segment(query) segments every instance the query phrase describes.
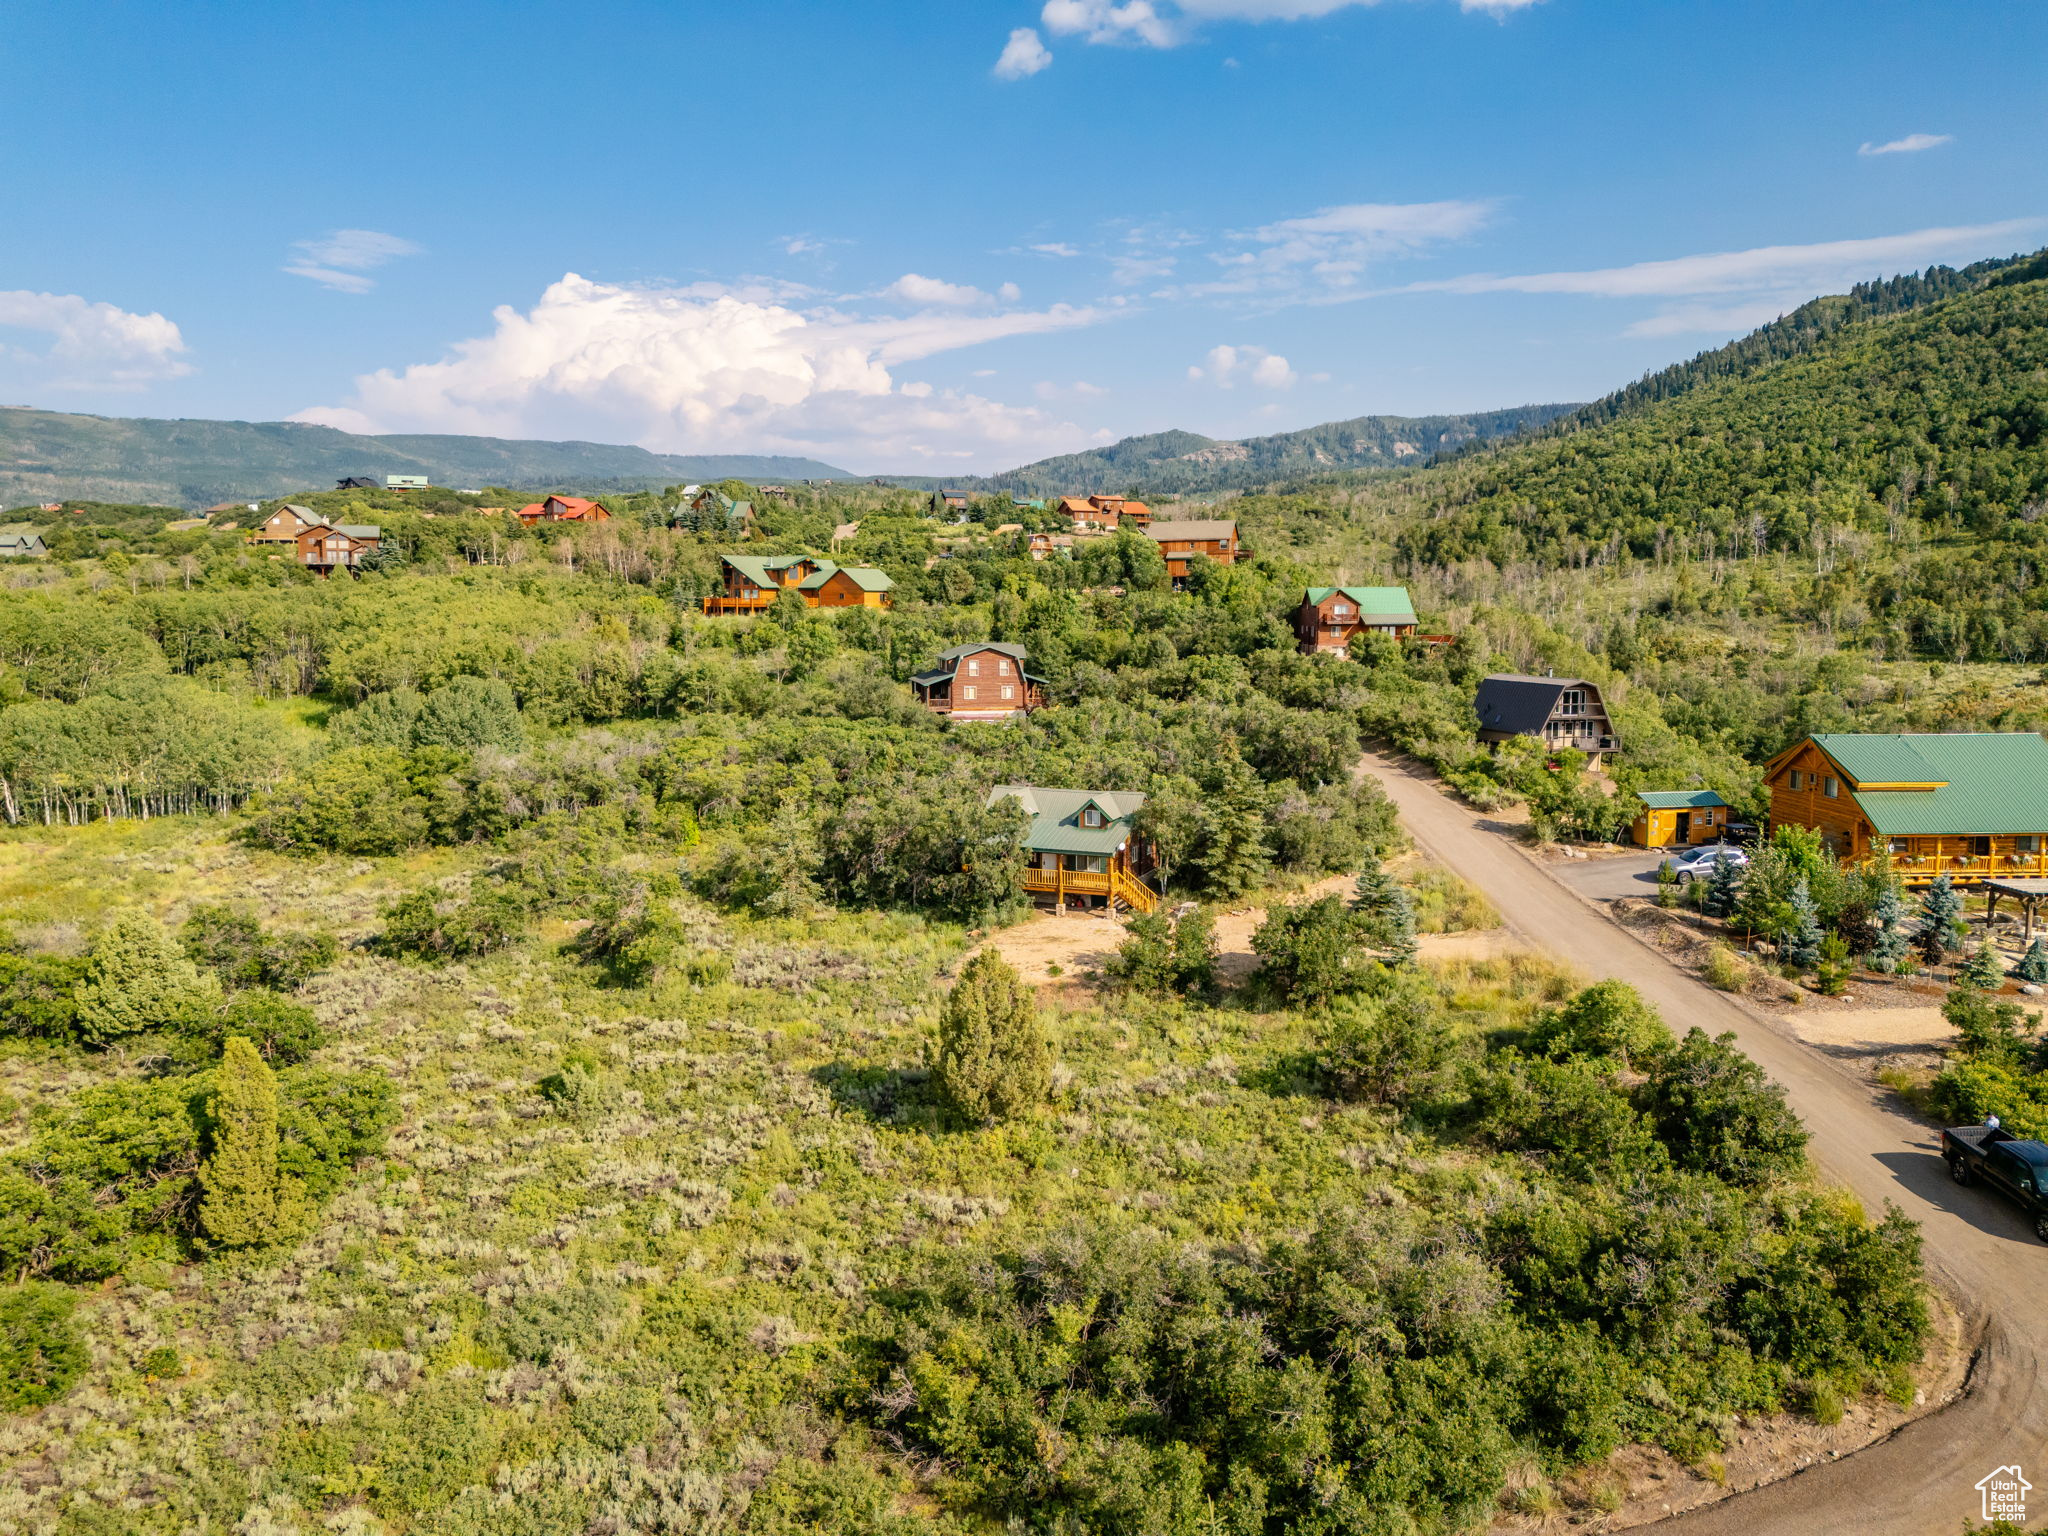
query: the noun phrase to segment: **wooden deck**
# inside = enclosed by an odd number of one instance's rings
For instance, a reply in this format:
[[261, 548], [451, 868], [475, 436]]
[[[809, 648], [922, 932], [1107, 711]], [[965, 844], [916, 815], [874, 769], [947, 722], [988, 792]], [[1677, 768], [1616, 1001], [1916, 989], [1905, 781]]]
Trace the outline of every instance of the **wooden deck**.
[[1157, 894], [1120, 869], [1099, 873], [1028, 866], [1025, 872], [1025, 889], [1037, 893], [1052, 894], [1063, 902], [1068, 896], [1113, 898], [1140, 912], [1152, 912], [1160, 899]]
[[756, 613], [774, 606], [781, 592], [763, 592], [752, 598], [719, 594], [707, 597], [703, 601], [703, 611], [708, 615], [742, 613]]

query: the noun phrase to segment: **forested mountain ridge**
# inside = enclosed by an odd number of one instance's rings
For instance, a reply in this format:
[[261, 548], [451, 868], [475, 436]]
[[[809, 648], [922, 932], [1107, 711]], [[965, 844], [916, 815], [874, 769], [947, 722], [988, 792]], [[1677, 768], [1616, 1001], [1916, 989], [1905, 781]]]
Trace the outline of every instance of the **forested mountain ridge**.
[[613, 491], [665, 486], [692, 479], [851, 479], [847, 472], [811, 459], [780, 456], [658, 454], [636, 446], [427, 434], [359, 435], [306, 423], [114, 418], [0, 406], [0, 507], [72, 499], [199, 508], [219, 501], [263, 498], [321, 489], [349, 476], [425, 475], [441, 486], [509, 486], [541, 491]]
[[1578, 406], [1546, 403], [1469, 414], [1414, 417], [1370, 415], [1257, 438], [1223, 441], [1180, 430], [1130, 437], [1103, 448], [1050, 458], [991, 476], [954, 478], [896, 477], [894, 483], [932, 489], [943, 486], [978, 491], [1004, 491], [1037, 496], [1104, 490], [1163, 496], [1263, 486], [1282, 479], [1335, 472], [1422, 464], [1449, 450], [1535, 430]]
[[1732, 342], [1652, 373], [1558, 419], [1551, 430], [1566, 431], [1607, 422], [1630, 410], [1667, 399], [1714, 380], [1745, 376], [1771, 364], [1810, 351], [1826, 337], [1857, 323], [1912, 311], [1983, 287], [2048, 275], [2048, 252], [1983, 261], [1958, 269], [1939, 266], [1856, 285], [1846, 294], [1820, 296]]
[[1682, 393], [1630, 407], [1609, 421], [1472, 455], [1384, 489], [1381, 499], [1401, 559], [1434, 568], [1470, 561], [1574, 567], [1627, 561], [1735, 560], [1774, 551], [1810, 557], [1815, 580], [1788, 617], [1851, 625], [1890, 654], [1929, 649], [1961, 659], [2036, 659], [2048, 655], [2048, 587], [2042, 578], [2048, 523], [2048, 283], [2024, 265], [2002, 280], [1904, 312], [1838, 325], [1791, 356], [1721, 378], [1696, 378]]

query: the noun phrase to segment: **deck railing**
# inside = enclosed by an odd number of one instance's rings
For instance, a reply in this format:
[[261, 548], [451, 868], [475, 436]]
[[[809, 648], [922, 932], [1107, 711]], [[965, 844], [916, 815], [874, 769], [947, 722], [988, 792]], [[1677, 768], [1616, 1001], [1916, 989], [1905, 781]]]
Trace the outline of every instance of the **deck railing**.
[[[1907, 884], [1931, 882], [1945, 875], [1965, 882], [2011, 877], [2048, 877], [2048, 853], [2016, 853], [2001, 851], [1986, 855], [1949, 852], [1920, 854], [1893, 854], [1890, 859], [1891, 868]], [[1871, 862], [1878, 856], [1873, 852]]]
[[708, 614], [756, 612], [773, 606], [780, 596], [780, 592], [761, 592], [752, 597], [718, 594], [706, 597], [703, 601], [704, 612]]
[[1120, 869], [1103, 872], [1078, 871], [1027, 866], [1024, 883], [1028, 891], [1053, 894], [1062, 901], [1069, 895], [1112, 897], [1139, 911], [1149, 912], [1159, 903], [1157, 894]]

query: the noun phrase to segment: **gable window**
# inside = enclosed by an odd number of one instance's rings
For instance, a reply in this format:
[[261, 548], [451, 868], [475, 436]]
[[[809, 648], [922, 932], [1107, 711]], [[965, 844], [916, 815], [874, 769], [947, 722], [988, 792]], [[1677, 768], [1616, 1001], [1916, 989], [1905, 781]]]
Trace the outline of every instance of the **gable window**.
[[1337, 603], [1332, 606], [1331, 613], [1333, 617], [1345, 617], [1349, 615], [1351, 610], [1347, 604]]
[[1583, 690], [1567, 689], [1560, 695], [1559, 712], [1566, 715], [1577, 715], [1584, 712], [1586, 696]]
[[1788, 771], [1787, 780], [1787, 788], [1792, 791], [1800, 791], [1803, 783], [1803, 776], [1800, 770], [1795, 768]]
[[1822, 783], [1822, 791], [1825, 797], [1834, 798], [1839, 797], [1839, 780], [1833, 776], [1824, 776]]
[[968, 676], [978, 676], [980, 671], [980, 664], [978, 659], [971, 659], [968, 663]]
[[1003, 659], [998, 659], [996, 666], [998, 676], [1008, 676], [1010, 672], [1010, 667], [1008, 661]]
[[1101, 810], [1092, 804], [1083, 808], [1080, 819], [1082, 826], [1090, 828], [1101, 828], [1105, 823], [1105, 818]]

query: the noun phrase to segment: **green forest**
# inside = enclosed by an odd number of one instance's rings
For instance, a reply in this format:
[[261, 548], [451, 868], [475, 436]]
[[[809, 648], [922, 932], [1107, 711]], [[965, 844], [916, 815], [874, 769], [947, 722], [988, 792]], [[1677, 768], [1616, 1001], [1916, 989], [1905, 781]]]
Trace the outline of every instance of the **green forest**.
[[[1742, 1422], [1838, 1422], [1848, 1404], [1912, 1404], [1931, 1327], [1914, 1226], [1824, 1185], [1782, 1095], [1735, 1047], [1535, 957], [1432, 951], [1416, 934], [1487, 926], [1484, 903], [1417, 858], [1360, 760], [1369, 747], [1411, 754], [1477, 806], [1526, 806], [1538, 837], [1613, 837], [1632, 789], [1712, 787], [1754, 820], [1762, 760], [1812, 730], [2040, 729], [2048, 712], [2037, 530], [2048, 501], [2048, 280], [2021, 262], [1860, 294], [1603, 405], [1427, 467], [1216, 492], [1184, 509], [1240, 519], [1252, 558], [1171, 583], [1155, 543], [1128, 530], [1034, 562], [1007, 490], [947, 522], [915, 490], [837, 484], [757, 500], [752, 544], [683, 511], [680, 485], [609, 496], [610, 523], [520, 527], [506, 490], [299, 494], [320, 515], [384, 530], [364, 570], [320, 579], [217, 523], [171, 529], [175, 508], [85, 501], [7, 514], [47, 529], [51, 558], [0, 567], [0, 1262], [0, 1526], [38, 1533], [960, 1532], [1439, 1533], [1625, 1504], [1624, 1446], [1713, 1479]], [[1108, 937], [1089, 974], [1024, 973], [995, 947], [1027, 913], [1007, 782], [1138, 792], [1169, 900]], [[1549, 670], [1600, 681], [1625, 743], [1608, 796], [1580, 761], [1477, 743], [1471, 691], [1487, 672]], [[1891, 945], [1904, 920], [1879, 890], [1790, 839], [1763, 856], [1742, 918], [1787, 943]], [[723, 553], [809, 551], [888, 572], [895, 607], [705, 616]], [[2029, 1022], [1960, 990], [1945, 1106], [2036, 1115], [2048, 1092]], [[957, 642], [1022, 643], [1050, 698], [1029, 720], [952, 727], [915, 702], [906, 680]], [[1439, 646], [1361, 639], [1345, 657], [1300, 656], [1290, 621], [1304, 586], [1405, 583]], [[1224, 964], [1219, 926], [1257, 909], [1245, 964]], [[1919, 923], [1948, 958], [1955, 913]]]

